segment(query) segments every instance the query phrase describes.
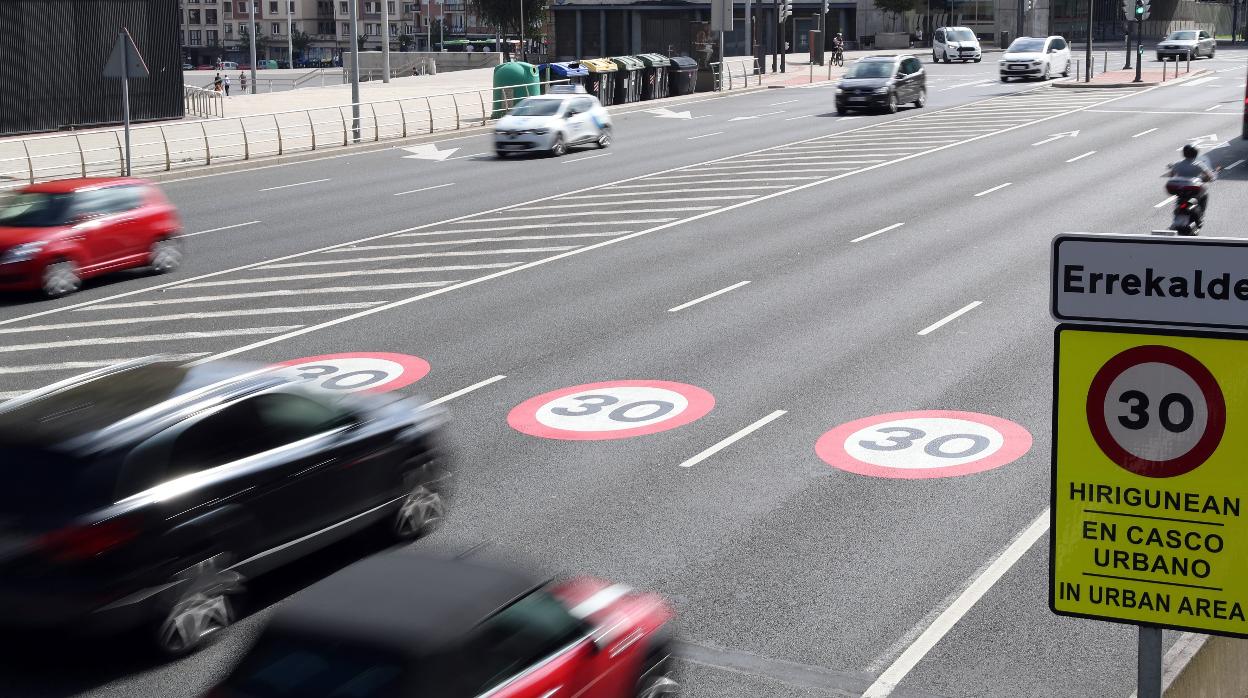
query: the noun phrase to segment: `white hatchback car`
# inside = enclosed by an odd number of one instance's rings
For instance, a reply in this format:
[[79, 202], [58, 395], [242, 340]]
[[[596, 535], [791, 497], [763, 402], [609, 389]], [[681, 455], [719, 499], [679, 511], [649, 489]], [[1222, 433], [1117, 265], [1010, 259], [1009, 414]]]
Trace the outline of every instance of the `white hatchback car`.
[[571, 146], [593, 144], [600, 148], [609, 147], [612, 137], [612, 122], [609, 114], [597, 99], [580, 88], [555, 86], [550, 94], [526, 98], [497, 122], [494, 129], [496, 154], [500, 157], [519, 152], [543, 152], [559, 157]]
[[933, 34], [932, 61], [936, 63], [943, 61], [947, 63], [955, 60], [980, 62], [982, 58], [982, 50], [977, 37], [971, 29], [964, 27], [942, 27], [935, 30]]
[[1063, 37], [1057, 36], [1046, 37], [1020, 37], [1014, 40], [1006, 50], [999, 63], [1000, 82], [1006, 82], [1012, 78], [1037, 78], [1044, 80], [1058, 74], [1068, 78], [1071, 67], [1071, 58], [1069, 45]]

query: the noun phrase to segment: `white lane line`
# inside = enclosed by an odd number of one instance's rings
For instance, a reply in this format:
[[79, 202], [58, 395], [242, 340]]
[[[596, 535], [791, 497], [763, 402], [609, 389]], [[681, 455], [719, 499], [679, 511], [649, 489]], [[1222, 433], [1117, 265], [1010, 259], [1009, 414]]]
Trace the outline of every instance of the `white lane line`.
[[861, 118], [865, 118], [860, 116], [843, 116], [838, 118], [838, 121], [842, 122]]
[[[189, 283], [172, 287], [178, 289], [215, 287], [263, 283], [360, 276], [360, 272], [356, 270], [331, 272], [234, 279]], [[521, 262], [505, 262], [474, 265], [447, 265], [441, 266], [380, 269], [371, 269], [367, 271], [368, 276], [435, 272], [464, 271], [509, 268], [523, 263]]]
[[1069, 159], [1064, 162], [1068, 163], [1072, 163], [1095, 154], [1097, 151], [1089, 151], [1082, 154]]
[[607, 153], [603, 153], [579, 157], [574, 159], [565, 159], [561, 164], [571, 164], [590, 159], [593, 159], [612, 155], [614, 154], [609, 152]]
[[[402, 233], [346, 243], [348, 245], [391, 237], [403, 238], [408, 237], [416, 237], [486, 233], [506, 231], [572, 227], [577, 228], [585, 228], [588, 222], [579, 222], [530, 224], [524, 225], [478, 227], [455, 230], [440, 230]], [[672, 218], [659, 218], [655, 219], [642, 219], [629, 221], [630, 224], [653, 223], [661, 223], [675, 220]], [[327, 252], [339, 246], [335, 246], [312, 252]]]
[[1223, 105], [1219, 104], [1216, 104], [1211, 106], [1204, 111], [1208, 112], [1213, 111], [1220, 108]]
[[492, 377], [458, 390], [426, 403], [426, 406], [432, 406], [439, 405], [501, 380], [505, 379], [506, 375], [497, 375]]
[[675, 307], [668, 309], [668, 312], [677, 312], [702, 302], [734, 290], [750, 283], [750, 281], [746, 280], [729, 286], [705, 295]]
[[974, 197], [980, 197], [1007, 187], [1013, 184], [1008, 182], [997, 186], [980, 192], [974, 195]]
[[322, 178], [324, 179], [319, 179], [296, 183], [265, 188], [257, 190], [259, 192], [264, 192], [282, 189], [302, 186], [310, 184], [319, 183], [330, 181], [330, 178]]
[[704, 451], [680, 464], [678, 467], [689, 468], [705, 460], [755, 431], [785, 414], [786, 410], [776, 410], [717, 443]]
[[[714, 200], [734, 200], [751, 198], [751, 195], [716, 195], [666, 199], [644, 199], [621, 202], [608, 202], [614, 204], [664, 203], [671, 202]], [[665, 189], [661, 194], [682, 193], [694, 193], [728, 191], [750, 191], [760, 187], [732, 187], [692, 189]], [[615, 193], [588, 195], [577, 197], [583, 199], [633, 197], [644, 196], [647, 192], [626, 192], [622, 193]], [[532, 210], [540, 210], [547, 207], [532, 207]], [[558, 207], [571, 206], [576, 205], [558, 205]], [[581, 206], [588, 204], [577, 204]]]
[[[639, 198], [628, 201], [618, 201], [606, 202], [612, 205], [644, 205], [662, 203], [679, 203], [700, 201], [729, 199], [735, 197], [715, 196], [702, 197], [659, 198]], [[561, 210], [580, 208], [589, 206], [604, 205], [600, 202], [583, 202], [585, 203], [559, 204], [536, 206], [527, 206], [514, 209], [520, 211]], [[646, 193], [638, 192], [629, 194], [624, 194], [621, 196], [644, 197]], [[577, 197], [581, 199], [590, 197]], [[662, 194], [667, 194], [666, 189]]]
[[[260, 266], [255, 268], [263, 270], [344, 264], [379, 261], [390, 261], [406, 259], [423, 259], [447, 257], [472, 256], [499, 254], [528, 254], [542, 252], [565, 252], [579, 248], [574, 246], [553, 246], [545, 247], [485, 250], [433, 252], [346, 259], [324, 260], [301, 262], [292, 262]], [[305, 292], [320, 292], [324, 289], [311, 289]]]
[[490, 218], [481, 218], [473, 220], [456, 221], [452, 224], [468, 224], [490, 222], [502, 222], [580, 216], [622, 216], [626, 218], [635, 213], [660, 213], [690, 211], [704, 211], [715, 207], [707, 206], [701, 207], [680, 207], [649, 209], [618, 210], [612, 211], [585, 211], [548, 214], [541, 214], [522, 216], [513, 216]]
[[14, 344], [0, 345], [0, 352], [12, 352], [86, 346], [174, 341], [222, 337], [265, 335], [277, 335], [305, 327], [302, 325], [242, 328], [214, 331], [203, 331], [163, 334], [154, 334], [133, 336], [84, 338], [80, 339], [26, 344]]
[[1244, 163], [1246, 160], [1241, 159], [1225, 167], [1224, 170], [1229, 170], [1234, 168]]
[[248, 222], [215, 228], [200, 231], [192, 233], [185, 233], [180, 236], [182, 237], [190, 237], [210, 233], [234, 229], [257, 224], [262, 222], [258, 220]]
[[896, 223], [875, 231], [851, 240], [850, 243], [856, 243], [898, 228], [904, 225], [904, 223]]
[[798, 116], [785, 118], [784, 121], [790, 121], [808, 118], [812, 118], [818, 115], [811, 114], [806, 115], [800, 115]]
[[1234, 72], [1243, 70], [1243, 67], [1232, 67], [1234, 68], [1229, 68], [1216, 71], [1214, 72], [1219, 73]]
[[[127, 361], [134, 357], [83, 361], [76, 361], [48, 364], [28, 364], [17, 366], [0, 367], [0, 374], [35, 373], [64, 370], [78, 370], [98, 368], [109, 366]], [[186, 354], [166, 355], [168, 359], [175, 361], [185, 361], [201, 357], [207, 356], [210, 352], [199, 352]]]
[[[658, 187], [687, 186], [706, 184], [741, 184], [741, 179], [711, 179], [698, 181], [683, 181], [675, 182], [665, 181], [631, 185], [620, 185], [612, 187], [612, 189], [642, 189]], [[786, 189], [793, 185], [755, 185], [754, 182], [797, 181], [807, 181], [819, 178], [811, 176], [791, 176], [777, 177], [763, 176], [761, 177], [752, 177], [749, 181], [752, 186], [738, 187], [743, 190], [756, 189]], [[698, 191], [696, 190], [680, 190], [684, 191]], [[728, 176], [726, 175], [712, 175], [716, 176]]]
[[956, 624], [992, 587], [1049, 529], [1049, 510], [1047, 508], [1008, 545], [1005, 550], [977, 575], [969, 584], [894, 661], [863, 694], [861, 698], [887, 698], [905, 677]]
[[1198, 115], [1233, 116], [1229, 113], [1211, 114], [1200, 111], [1184, 111], [1170, 110], [1166, 111], [1160, 110], [1136, 110], [1132, 109], [1128, 110], [1122, 109], [1118, 110], [1106, 109], [1086, 109], [1087, 113], [1115, 113], [1138, 114], [1161, 115], [1185, 115], [1183, 116]]
[[717, 132], [713, 132], [687, 138], [687, 140], [693, 140], [710, 137], [718, 135], [722, 135], [725, 131], [719, 131]]
[[1161, 208], [1171, 203], [1177, 199], [1177, 196], [1172, 195], [1168, 197], [1160, 202], [1154, 205], [1154, 208]]
[[1158, 128], [1151, 128], [1144, 131], [1135, 134], [1130, 137], [1137, 138], [1149, 134], [1158, 130]]
[[395, 193], [394, 196], [398, 196], [421, 192], [442, 188], [456, 185], [453, 183], [445, 183], [443, 184], [436, 185]]
[[366, 302], [304, 306], [242, 309], [154, 316], [131, 317], [61, 323], [12, 328], [0, 328], [0, 334], [11, 334], [27, 332], [73, 329], [83, 327], [96, 327], [143, 323], [167, 322], [225, 317], [231, 317], [330, 311], [339, 310], [353, 310], [381, 305], [384, 301]]
[[977, 307], [982, 304], [982, 301], [974, 301], [936, 322], [921, 330], [916, 334], [919, 336], [925, 336], [931, 333]]
[[286, 297], [312, 295], [328, 293], [361, 293], [375, 291], [423, 288], [437, 288], [459, 282], [461, 280], [449, 280], [393, 284], [375, 284], [366, 286], [344, 287], [323, 287], [304, 289], [289, 289], [254, 291], [243, 293], [181, 298], [165, 298], [142, 301], [132, 301], [95, 305], [96, 309], [140, 308], [150, 306], [246, 299], [261, 297]]
[[795, 103], [800, 100], [795, 99], [788, 100], [772, 103], [766, 106], [778, 106], [786, 104]]
[[616, 236], [629, 233], [629, 230], [607, 232], [577, 233], [542, 235], [527, 235], [489, 238], [457, 239], [448, 239], [407, 243], [399, 243], [380, 245], [363, 245], [326, 251], [324, 254], [331, 254], [390, 249], [402, 249], [435, 246], [467, 244], [494, 243], [502, 242], [546, 240], [577, 238], [595, 238]]
[[1178, 86], [1183, 88], [1197, 86], [1208, 83], [1212, 81], [1219, 80], [1220, 78], [1212, 76], [1208, 76], [1182, 83]]

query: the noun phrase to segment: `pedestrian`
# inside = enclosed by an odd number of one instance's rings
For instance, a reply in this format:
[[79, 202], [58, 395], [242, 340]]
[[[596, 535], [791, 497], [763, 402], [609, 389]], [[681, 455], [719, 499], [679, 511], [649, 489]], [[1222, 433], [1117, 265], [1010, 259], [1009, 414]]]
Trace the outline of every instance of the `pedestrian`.
[[245, 93], [247, 90], [247, 77], [246, 73], [240, 70], [239, 79], [241, 88]]
[[220, 73], [217, 73], [214, 79], [213, 86], [214, 91], [218, 92], [222, 92], [222, 78]]
[[223, 82], [225, 94], [228, 98], [230, 90], [230, 79], [227, 73], [224, 77]]

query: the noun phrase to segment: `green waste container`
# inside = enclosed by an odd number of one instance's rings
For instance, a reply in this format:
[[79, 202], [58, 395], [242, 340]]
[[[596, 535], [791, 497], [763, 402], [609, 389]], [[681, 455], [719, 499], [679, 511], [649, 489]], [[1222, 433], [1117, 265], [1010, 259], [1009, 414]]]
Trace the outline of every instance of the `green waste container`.
[[508, 62], [495, 67], [493, 74], [493, 101], [491, 118], [499, 119], [521, 100], [530, 96], [540, 95], [540, 81], [537, 69], [534, 65], [522, 62]]
[[647, 100], [663, 98], [668, 96], [668, 70], [671, 63], [667, 57], [656, 53], [642, 54], [637, 56], [644, 66], [641, 83], [641, 90], [640, 95], [642, 100]]
[[583, 59], [578, 62], [588, 70], [589, 74], [585, 81], [585, 87], [587, 92], [596, 96], [603, 106], [613, 105], [617, 67], [611, 60], [603, 58], [597, 59]]
[[610, 59], [617, 67], [614, 103], [619, 104], [640, 101], [640, 96], [642, 75], [645, 65], [639, 58], [632, 56], [623, 56]]

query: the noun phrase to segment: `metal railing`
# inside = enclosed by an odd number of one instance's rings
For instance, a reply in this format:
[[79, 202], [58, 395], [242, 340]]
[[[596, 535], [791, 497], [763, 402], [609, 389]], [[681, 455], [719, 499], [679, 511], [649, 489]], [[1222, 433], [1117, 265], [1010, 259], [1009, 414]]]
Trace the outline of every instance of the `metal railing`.
[[219, 117], [224, 117], [224, 96], [218, 92], [188, 85], [184, 85], [184, 110], [186, 114], [202, 118]]
[[735, 59], [728, 59], [722, 62], [714, 62], [709, 64], [713, 74], [715, 91], [722, 91], [734, 89], [734, 87], [748, 87], [750, 76], [756, 76], [756, 85], [762, 85], [762, 76], [758, 64], [757, 58], [750, 57]]
[[[398, 139], [489, 124], [495, 113], [505, 112], [525, 97], [501, 89], [497, 100], [493, 88], [374, 102], [367, 102], [217, 119], [131, 127], [131, 173], [140, 175], [292, 153], [317, 151], [359, 143]], [[118, 176], [123, 172], [125, 156], [121, 129], [104, 129], [0, 141], [0, 189], [65, 177]], [[567, 80], [555, 80], [538, 85], [564, 84]]]

